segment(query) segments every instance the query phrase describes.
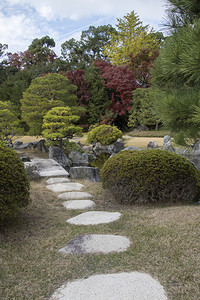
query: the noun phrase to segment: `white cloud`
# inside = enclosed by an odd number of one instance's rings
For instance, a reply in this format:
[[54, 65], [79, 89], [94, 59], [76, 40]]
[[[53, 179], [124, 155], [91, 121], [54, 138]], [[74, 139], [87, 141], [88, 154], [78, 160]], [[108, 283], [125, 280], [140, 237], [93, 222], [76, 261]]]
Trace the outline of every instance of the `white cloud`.
[[99, 1], [95, 0], [74, 0], [72, 1], [60, 0], [6, 0], [11, 4], [17, 4], [22, 5], [27, 4], [35, 8], [40, 15], [48, 20], [52, 20], [58, 18], [66, 18], [76, 20], [87, 17], [92, 15], [96, 15], [100, 16], [104, 15], [115, 15], [121, 17], [129, 12], [133, 10], [138, 13], [141, 19], [155, 19], [159, 21], [163, 15], [164, 9], [164, 5], [166, 2], [166, 0], [122, 0], [103, 0]]
[[95, 0], [1, 0], [0, 5], [0, 43], [6, 43], [9, 47], [9, 51], [13, 52], [26, 50], [34, 38], [40, 38], [43, 36], [48, 35], [54, 39], [56, 43], [56, 51], [59, 55], [58, 47], [64, 42], [72, 37], [78, 39], [82, 31], [88, 29], [90, 25], [97, 26], [110, 24], [114, 26], [117, 22], [117, 18], [121, 18], [129, 13], [133, 10], [138, 14], [140, 19], [145, 25], [149, 24], [159, 31], [158, 25], [162, 22], [166, 0], [103, 0], [99, 1]]
[[23, 49], [25, 50], [29, 43], [28, 42], [31, 38], [36, 36], [40, 34], [40, 30], [32, 23], [31, 19], [27, 18], [24, 14], [19, 15], [7, 16], [0, 12], [0, 34], [1, 40], [0, 42], [3, 43], [8, 44], [9, 48], [8, 50], [12, 52], [13, 51], [19, 51]]

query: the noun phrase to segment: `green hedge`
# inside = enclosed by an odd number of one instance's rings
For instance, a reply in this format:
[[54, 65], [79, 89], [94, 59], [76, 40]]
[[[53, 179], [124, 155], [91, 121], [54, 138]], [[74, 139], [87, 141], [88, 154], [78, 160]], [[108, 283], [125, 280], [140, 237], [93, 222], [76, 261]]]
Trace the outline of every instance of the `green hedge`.
[[19, 157], [13, 149], [9, 148], [2, 143], [0, 143], [0, 219], [4, 219], [7, 215], [15, 215], [18, 209], [26, 206], [30, 202], [29, 189], [29, 181], [28, 176], [23, 163]]
[[130, 204], [135, 203], [178, 202], [191, 202], [200, 194], [200, 173], [193, 165], [190, 161], [174, 153], [161, 150], [154, 150], [132, 151], [129, 150], [120, 152], [106, 161], [101, 171], [101, 176], [103, 187], [112, 193], [112, 194], [119, 202], [125, 202]]
[[89, 132], [87, 136], [87, 138], [89, 143], [95, 142], [99, 142], [104, 145], [108, 145], [117, 141], [118, 138], [122, 138], [122, 132], [115, 126], [105, 125], [101, 125], [97, 127], [96, 127]]

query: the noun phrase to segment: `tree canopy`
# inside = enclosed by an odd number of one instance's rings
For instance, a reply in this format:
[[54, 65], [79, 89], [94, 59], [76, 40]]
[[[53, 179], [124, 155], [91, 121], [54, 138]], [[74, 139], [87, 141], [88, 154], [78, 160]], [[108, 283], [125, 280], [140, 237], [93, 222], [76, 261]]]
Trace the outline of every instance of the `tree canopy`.
[[137, 55], [143, 48], [147, 48], [151, 51], [155, 50], [159, 46], [159, 42], [154, 33], [153, 29], [149, 30], [149, 26], [144, 26], [140, 20], [137, 14], [133, 11], [122, 18], [118, 19], [118, 23], [116, 25], [117, 29], [117, 33], [112, 33], [110, 42], [105, 45], [104, 50], [104, 55], [108, 57], [111, 63], [115, 65], [126, 65], [130, 60], [129, 54], [133, 56]]
[[76, 100], [77, 98], [75, 94], [76, 88], [73, 84], [72, 86], [69, 81], [65, 76], [54, 73], [52, 73], [44, 76], [33, 79], [29, 87], [23, 94], [23, 98], [21, 99], [22, 119], [28, 124], [29, 128], [29, 134], [36, 135], [40, 135], [42, 130], [43, 117], [51, 108], [61, 106], [76, 106], [77, 104]]

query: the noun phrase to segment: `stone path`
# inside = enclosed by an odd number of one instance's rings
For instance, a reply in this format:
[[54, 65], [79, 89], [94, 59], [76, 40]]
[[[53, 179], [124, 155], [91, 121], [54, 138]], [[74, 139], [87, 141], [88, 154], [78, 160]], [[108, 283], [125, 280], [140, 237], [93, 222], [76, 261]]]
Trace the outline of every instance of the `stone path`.
[[[150, 275], [136, 272], [130, 273], [106, 274], [94, 275], [84, 279], [80, 279], [73, 282], [67, 282], [54, 292], [49, 300], [167, 300], [165, 293], [163, 288], [157, 280], [153, 279]], [[84, 185], [77, 183], [69, 182], [68, 176], [68, 172], [61, 167], [56, 165], [52, 160], [40, 160], [35, 159], [34, 162], [37, 167], [41, 177], [50, 177], [46, 182], [46, 188], [58, 194], [59, 199], [67, 200], [62, 203], [65, 209], [84, 210], [95, 208], [95, 202], [89, 199], [93, 197], [90, 193], [80, 192]], [[88, 234], [76, 237], [67, 243], [64, 247], [58, 251], [62, 254], [69, 255], [96, 254], [100, 253], [104, 254], [108, 254], [112, 252], [120, 252], [125, 251], [131, 246], [131, 241], [126, 237], [116, 235], [96, 234]], [[82, 212], [76, 216], [65, 221], [73, 225], [95, 225], [117, 221], [121, 217], [121, 213], [117, 212], [95, 211]]]

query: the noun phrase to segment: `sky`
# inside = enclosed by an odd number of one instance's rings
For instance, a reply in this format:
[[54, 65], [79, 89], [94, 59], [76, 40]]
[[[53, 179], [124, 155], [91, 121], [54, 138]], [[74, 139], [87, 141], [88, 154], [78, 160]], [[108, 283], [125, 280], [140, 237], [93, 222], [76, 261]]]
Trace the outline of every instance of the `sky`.
[[60, 54], [61, 44], [72, 38], [79, 39], [82, 31], [88, 29], [90, 25], [97, 27], [101, 25], [106, 25], [111, 24], [114, 28], [117, 23], [117, 18], [122, 18], [129, 13], [133, 11], [137, 14], [144, 25], [148, 24], [157, 31], [161, 31], [163, 27], [166, 5], [166, 0], [91, 0], [0, 0], [0, 43], [8, 45], [8, 51], [13, 53], [27, 50], [33, 39], [42, 37], [47, 35], [54, 39], [56, 46], [54, 50], [59, 57]]

